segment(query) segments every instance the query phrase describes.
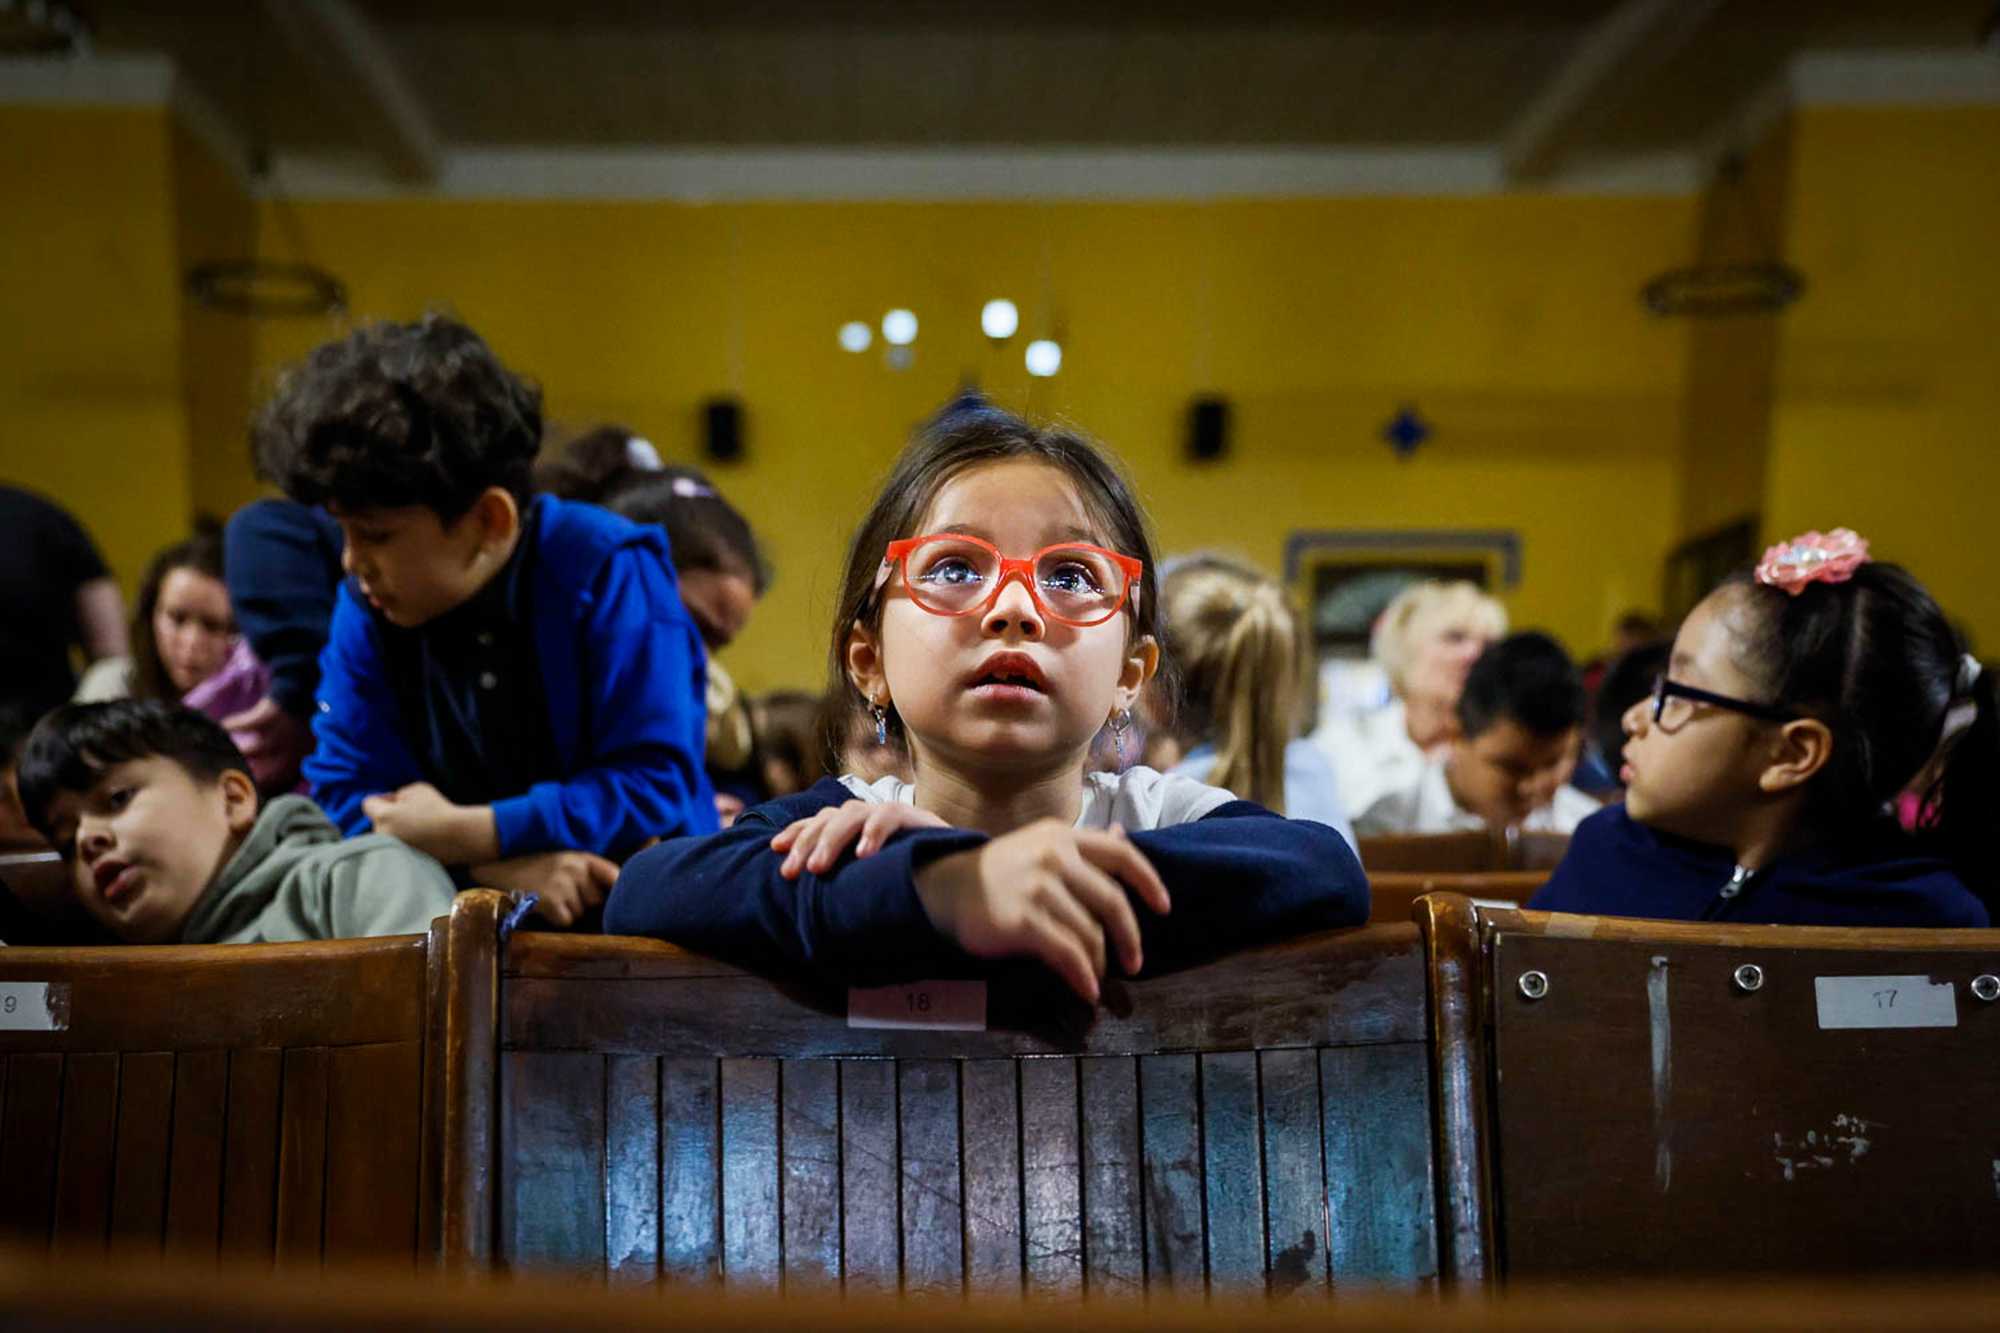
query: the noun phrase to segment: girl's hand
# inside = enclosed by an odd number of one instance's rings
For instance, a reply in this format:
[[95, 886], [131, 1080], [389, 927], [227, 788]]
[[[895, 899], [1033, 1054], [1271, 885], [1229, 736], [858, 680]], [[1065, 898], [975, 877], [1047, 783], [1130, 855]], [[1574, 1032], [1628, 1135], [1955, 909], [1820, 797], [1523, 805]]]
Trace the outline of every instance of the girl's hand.
[[771, 839], [771, 850], [788, 853], [779, 870], [782, 877], [793, 880], [806, 870], [818, 874], [830, 869], [852, 843], [857, 857], [866, 857], [878, 850], [892, 833], [903, 829], [925, 827], [948, 827], [942, 818], [911, 805], [896, 802], [876, 803], [853, 799], [835, 807], [827, 807], [807, 818], [793, 822]]
[[1171, 909], [1166, 888], [1144, 855], [1116, 828], [1106, 832], [1079, 830], [1056, 819], [1045, 819], [994, 839], [978, 849], [943, 857], [916, 875], [917, 893], [934, 927], [977, 957], [1032, 956], [1056, 972], [1087, 1002], [1096, 1004], [1107, 965], [1107, 936], [1125, 973], [1136, 973], [1143, 963], [1138, 922], [1125, 890], [1128, 886], [1148, 908], [1163, 915]]

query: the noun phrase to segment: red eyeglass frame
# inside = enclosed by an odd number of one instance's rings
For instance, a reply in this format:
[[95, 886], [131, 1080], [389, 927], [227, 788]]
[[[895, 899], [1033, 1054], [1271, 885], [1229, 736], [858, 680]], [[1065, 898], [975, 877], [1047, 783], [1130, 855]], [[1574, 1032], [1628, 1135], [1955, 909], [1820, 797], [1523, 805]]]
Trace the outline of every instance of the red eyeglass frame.
[[[991, 552], [999, 564], [999, 574], [984, 601], [957, 612], [941, 611], [928, 606], [912, 591], [911, 602], [926, 613], [948, 618], [983, 613], [992, 607], [1009, 579], [1018, 575], [1038, 610], [1047, 618], [1072, 627], [1089, 627], [1109, 622], [1130, 602], [1143, 574], [1143, 561], [1090, 543], [1062, 542], [1045, 546], [1026, 558], [1007, 558], [990, 542], [963, 533], [932, 533], [893, 541], [887, 545], [883, 561], [884, 574], [876, 580], [878, 591], [891, 571], [900, 568], [908, 589], [907, 557], [920, 546], [931, 541], [946, 540], [971, 544]], [[1108, 558], [1127, 576], [1119, 599], [1103, 616], [1089, 620], [1080, 620], [1055, 612], [1043, 601], [1032, 573], [1041, 556], [1056, 550], [1086, 550]]]

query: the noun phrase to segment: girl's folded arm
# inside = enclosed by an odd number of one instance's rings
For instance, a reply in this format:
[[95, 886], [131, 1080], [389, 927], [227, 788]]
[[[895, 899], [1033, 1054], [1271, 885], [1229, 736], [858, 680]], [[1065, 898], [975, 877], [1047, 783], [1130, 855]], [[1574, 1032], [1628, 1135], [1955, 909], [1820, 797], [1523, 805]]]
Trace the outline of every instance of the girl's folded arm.
[[868, 858], [845, 856], [823, 875], [806, 871], [791, 880], [778, 873], [784, 858], [768, 845], [781, 825], [747, 816], [720, 834], [670, 840], [637, 855], [626, 865], [605, 907], [606, 932], [648, 935], [758, 970], [795, 973], [804, 970], [841, 983], [907, 980], [966, 965], [966, 956], [933, 927], [915, 893], [914, 872], [938, 857], [981, 845], [984, 835], [957, 829], [921, 829], [898, 835]]
[[1237, 801], [1220, 807], [1200, 820], [1130, 835], [1159, 873], [1171, 894], [1172, 910], [1165, 917], [1139, 910], [1146, 974], [1193, 965], [1235, 950], [1287, 936], [1366, 923], [1370, 909], [1369, 884], [1352, 848], [1333, 829], [1313, 821], [1287, 819], [1251, 802]]

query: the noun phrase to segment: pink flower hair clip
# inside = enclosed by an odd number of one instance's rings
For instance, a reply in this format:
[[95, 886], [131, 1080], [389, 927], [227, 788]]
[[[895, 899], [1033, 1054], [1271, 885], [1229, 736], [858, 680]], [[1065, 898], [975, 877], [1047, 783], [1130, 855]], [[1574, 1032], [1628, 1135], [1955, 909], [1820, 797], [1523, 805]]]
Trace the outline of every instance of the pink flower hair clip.
[[1797, 596], [1810, 584], [1816, 582], [1835, 584], [1849, 581], [1859, 567], [1870, 560], [1868, 542], [1849, 529], [1837, 528], [1828, 534], [1812, 531], [1768, 548], [1756, 568], [1755, 577], [1759, 583], [1780, 588], [1790, 595]]

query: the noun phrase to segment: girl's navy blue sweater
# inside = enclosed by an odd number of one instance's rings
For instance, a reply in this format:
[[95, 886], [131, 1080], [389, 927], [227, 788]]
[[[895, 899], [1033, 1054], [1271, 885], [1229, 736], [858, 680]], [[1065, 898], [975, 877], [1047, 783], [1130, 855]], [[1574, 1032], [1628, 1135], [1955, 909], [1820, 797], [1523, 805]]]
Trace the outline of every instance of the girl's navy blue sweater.
[[[793, 822], [852, 798], [838, 780], [829, 777], [805, 792], [751, 808], [723, 833], [667, 841], [628, 861], [606, 905], [603, 928], [610, 933], [649, 935], [765, 972], [806, 972], [843, 984], [884, 984], [985, 970], [931, 925], [915, 891], [916, 872], [943, 856], [985, 844], [986, 834], [956, 828], [905, 829], [865, 859], [847, 853], [828, 872], [785, 879], [769, 839]], [[1248, 801], [1231, 801], [1200, 820], [1128, 835], [1166, 883], [1173, 909], [1162, 917], [1132, 898], [1142, 937], [1146, 975], [1181, 968], [1277, 937], [1364, 923], [1370, 913], [1368, 884], [1353, 851], [1334, 830], [1310, 821], [1286, 819]]]
[[1731, 851], [1664, 835], [1630, 818], [1621, 803], [1590, 816], [1577, 829], [1564, 858], [1549, 881], [1527, 905], [1539, 910], [1671, 920], [1714, 920], [1767, 924], [1893, 927], [1988, 927], [1988, 910], [1944, 861], [1927, 853], [1885, 817], [1838, 849], [1822, 847], [1779, 859], [1736, 884]]

